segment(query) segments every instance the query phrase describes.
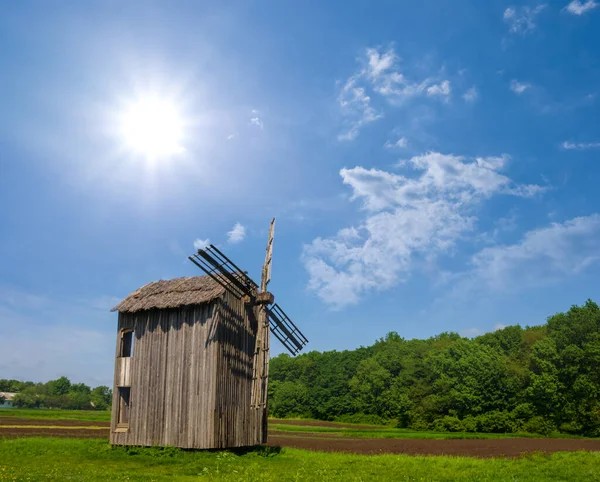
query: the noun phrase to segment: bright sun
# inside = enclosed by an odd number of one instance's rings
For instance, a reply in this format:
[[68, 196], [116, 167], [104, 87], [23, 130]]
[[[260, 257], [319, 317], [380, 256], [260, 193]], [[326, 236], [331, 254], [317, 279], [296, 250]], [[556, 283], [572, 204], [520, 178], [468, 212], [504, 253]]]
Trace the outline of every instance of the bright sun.
[[129, 149], [150, 159], [165, 158], [183, 151], [182, 143], [183, 137], [183, 123], [182, 116], [173, 102], [154, 96], [145, 96], [127, 106], [122, 118], [122, 134]]

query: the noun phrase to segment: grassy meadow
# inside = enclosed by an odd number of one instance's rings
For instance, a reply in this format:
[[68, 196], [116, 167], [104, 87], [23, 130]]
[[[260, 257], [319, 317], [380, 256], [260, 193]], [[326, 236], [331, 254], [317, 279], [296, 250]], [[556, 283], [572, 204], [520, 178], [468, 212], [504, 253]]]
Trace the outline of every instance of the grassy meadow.
[[[329, 480], [333, 481], [388, 480], [426, 481], [463, 480], [477, 481], [496, 480], [519, 481], [600, 480], [600, 453], [579, 452], [529, 455], [518, 459], [482, 459], [471, 457], [390, 455], [361, 455], [308, 451], [289, 448], [274, 448], [266, 447], [243, 451], [189, 451], [172, 448], [111, 447], [105, 439], [79, 439], [42, 437], [2, 438], [0, 433], [0, 481], [37, 481], [60, 480], [83, 481], [176, 481], [183, 480], [262, 481]], [[458, 438], [503, 438], [528, 434], [487, 434], [419, 432], [382, 426], [369, 428], [333, 426], [327, 427], [291, 425], [279, 420], [269, 426], [274, 436], [279, 432], [292, 432], [299, 435], [315, 433], [337, 437], [437, 439]], [[2, 409], [0, 417], [23, 418], [40, 420], [40, 426], [48, 426], [51, 420], [80, 420], [82, 428], [89, 421], [110, 421], [110, 412], [62, 410], [32, 410]]]
[[372, 456], [302, 451], [304, 450], [263, 448], [244, 452], [222, 451], [213, 452], [180, 450], [172, 448], [140, 448], [110, 447], [107, 441], [98, 439], [21, 438], [17, 439], [0, 439], [0, 481], [37, 481], [60, 480], [83, 481], [184, 481], [191, 480], [240, 481], [293, 481], [297, 480], [334, 481], [386, 480], [427, 481], [463, 480], [468, 481], [549, 481], [570, 480], [585, 481], [600, 480], [600, 453], [559, 453], [551, 455], [533, 455], [518, 459], [484, 459], [457, 457], [430, 457], [399, 455], [378, 455]]

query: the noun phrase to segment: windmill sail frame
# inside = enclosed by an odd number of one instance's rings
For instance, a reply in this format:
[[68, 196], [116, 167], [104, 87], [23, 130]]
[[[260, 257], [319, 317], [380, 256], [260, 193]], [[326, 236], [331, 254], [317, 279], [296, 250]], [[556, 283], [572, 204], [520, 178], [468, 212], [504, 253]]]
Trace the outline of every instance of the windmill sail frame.
[[[292, 355], [297, 355], [308, 342], [306, 338], [290, 318], [277, 303], [267, 306], [273, 302], [273, 296], [266, 291], [271, 278], [272, 254], [274, 237], [275, 219], [273, 217], [270, 226], [264, 265], [262, 271], [260, 290], [258, 285], [230, 259], [214, 245], [198, 250], [194, 255], [188, 257], [192, 262], [224, 288], [238, 298], [248, 297], [251, 303], [260, 303], [259, 320], [259, 331], [257, 339], [257, 351], [254, 356], [259, 362], [260, 367], [255, 367], [255, 371], [261, 372], [257, 378], [266, 378], [268, 373], [269, 336], [271, 332]], [[270, 301], [261, 301], [260, 294], [265, 293], [271, 297]], [[258, 356], [261, 351], [263, 356]], [[264, 300], [270, 299], [265, 296]]]
[[258, 287], [256, 283], [249, 277], [223, 253], [212, 244], [208, 247], [203, 249], [198, 249], [197, 254], [187, 257], [208, 275], [235, 296], [240, 298], [247, 296], [254, 298]]
[[292, 355], [297, 355], [308, 342], [307, 338], [302, 334], [298, 328], [276, 302], [272, 307], [267, 308], [267, 314], [270, 324], [272, 333]]

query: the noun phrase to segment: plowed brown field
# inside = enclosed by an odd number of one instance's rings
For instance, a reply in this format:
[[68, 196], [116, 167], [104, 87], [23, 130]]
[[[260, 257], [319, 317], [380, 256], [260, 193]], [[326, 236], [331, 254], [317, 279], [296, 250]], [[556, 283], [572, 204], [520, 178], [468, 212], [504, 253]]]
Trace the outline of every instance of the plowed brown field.
[[110, 424], [109, 422], [97, 421], [73, 420], [36, 419], [28, 418], [6, 417], [0, 417], [0, 429], [3, 426], [12, 426], [16, 425], [21, 426], [27, 425], [40, 426], [46, 425], [47, 426], [66, 426], [100, 427], [109, 428]]
[[478, 440], [434, 440], [404, 439], [363, 439], [308, 437], [286, 436], [282, 437], [274, 433], [269, 436], [269, 445], [290, 447], [313, 450], [341, 452], [364, 454], [385, 454], [436, 455], [471, 456], [486, 458], [491, 457], [515, 457], [534, 452], [544, 452], [549, 453], [561, 451], [600, 451], [600, 440], [568, 439], [521, 438]]
[[[494, 457], [517, 457], [531, 452], [586, 451], [600, 451], [600, 440], [582, 439], [536, 438], [517, 438], [478, 440], [441, 440], [349, 438], [318, 433], [273, 432], [269, 434], [269, 445], [323, 451], [368, 454], [450, 455], [455, 456]], [[109, 424], [105, 422], [12, 418], [14, 417], [0, 417], [0, 437], [30, 437], [35, 436], [81, 438], [109, 438]], [[272, 422], [309, 426], [343, 426], [326, 422], [300, 421], [278, 421]], [[357, 428], [353, 425], [348, 427]]]
[[0, 426], [0, 438], [39, 437], [81, 438], [104, 438], [108, 439], [109, 435], [109, 429], [67, 429], [45, 428], [9, 428]]

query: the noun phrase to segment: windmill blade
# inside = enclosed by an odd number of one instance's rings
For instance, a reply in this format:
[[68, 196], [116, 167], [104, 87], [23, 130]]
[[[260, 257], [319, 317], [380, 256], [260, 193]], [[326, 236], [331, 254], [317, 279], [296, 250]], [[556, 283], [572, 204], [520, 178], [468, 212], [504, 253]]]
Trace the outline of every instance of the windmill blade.
[[299, 330], [289, 317], [283, 311], [278, 304], [275, 304], [266, 310], [272, 332], [275, 336], [288, 350], [293, 355], [297, 355], [308, 342], [306, 338]]
[[262, 271], [261, 282], [261, 292], [267, 291], [267, 287], [270, 281], [271, 277], [272, 255], [274, 237], [275, 219], [274, 217], [270, 224], [269, 234], [266, 251], [265, 260]]
[[257, 284], [250, 278], [236, 265], [212, 244], [208, 247], [203, 249], [199, 249], [197, 253], [188, 258], [208, 275], [216, 281], [235, 296], [241, 298], [244, 296], [249, 296], [253, 298], [257, 288]]

